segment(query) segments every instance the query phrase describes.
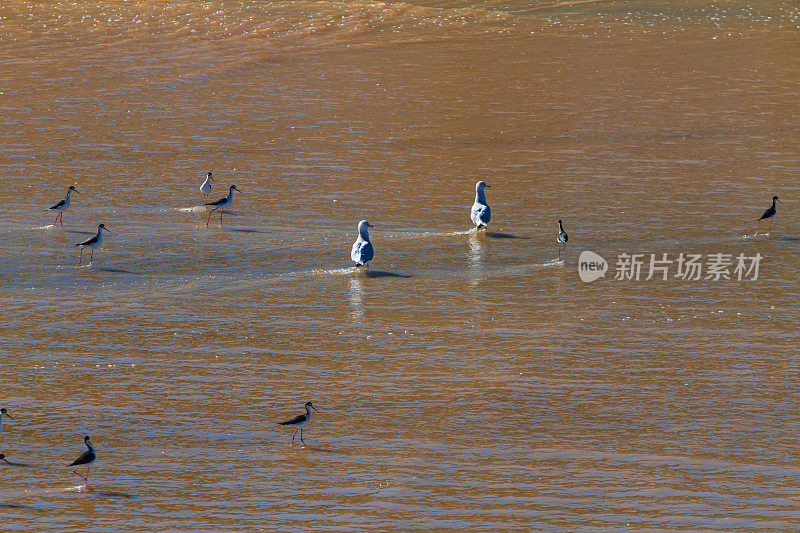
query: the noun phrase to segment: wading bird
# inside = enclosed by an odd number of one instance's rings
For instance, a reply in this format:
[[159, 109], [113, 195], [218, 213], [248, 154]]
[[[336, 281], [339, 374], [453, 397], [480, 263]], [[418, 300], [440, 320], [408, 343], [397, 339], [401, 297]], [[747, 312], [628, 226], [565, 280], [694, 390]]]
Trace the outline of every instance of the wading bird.
[[78, 266], [82, 264], [82, 253], [84, 248], [88, 247], [92, 249], [89, 266], [92, 265], [94, 249], [101, 247], [102, 243], [102, 231], [105, 231], [111, 233], [105, 226], [102, 223], [98, 225], [97, 235], [94, 236], [86, 240], [75, 245], [80, 247], [80, 253]]
[[476, 183], [476, 193], [474, 203], [470, 212], [471, 219], [476, 226], [476, 230], [482, 229], [486, 229], [487, 225], [491, 219], [491, 210], [487, 202], [484, 190], [491, 185], [488, 185], [482, 181]]
[[213, 181], [212, 172], [208, 172], [205, 180], [201, 186], [200, 190], [204, 195], [207, 198], [211, 191], [211, 181]]
[[367, 220], [361, 220], [358, 226], [359, 235], [357, 239], [354, 243], [351, 250], [351, 258], [354, 262], [356, 267], [364, 266], [368, 269], [368, 263], [374, 258], [374, 250], [369, 235], [368, 228], [373, 227]]
[[208, 227], [211, 217], [214, 211], [220, 210], [220, 227], [222, 227], [222, 217], [224, 209], [232, 204], [233, 194], [234, 190], [241, 192], [235, 185], [231, 185], [227, 196], [221, 199], [214, 202], [206, 203], [203, 205], [210, 207], [214, 207], [210, 211], [205, 227]]
[[299, 415], [289, 420], [279, 423], [279, 425], [289, 426], [293, 426], [297, 428], [293, 434], [292, 445], [294, 445], [296, 435], [298, 430], [300, 431], [301, 442], [306, 446], [307, 446], [303, 439], [303, 426], [309, 422], [311, 418], [311, 408], [315, 411], [319, 412], [312, 404], [310, 401], [305, 404], [306, 414]]
[[759, 226], [758, 222], [765, 219], [769, 219], [770, 220], [768, 229], [767, 233], [769, 234], [771, 227], [772, 222], [776, 214], [776, 203], [780, 201], [777, 196], [773, 196], [772, 202], [772, 206], [766, 210], [758, 220], [757, 223], [757, 230], [754, 236], [757, 236], [759, 232]]
[[[568, 241], [568, 234], [563, 230], [562, 220], [557, 220], [558, 227], [557, 242], [563, 245], [564, 257], [566, 257], [566, 244]], [[561, 259], [561, 247], [559, 247], [559, 259]]]
[[[85, 436], [84, 441], [88, 449], [84, 452], [68, 466], [73, 466], [77, 467], [73, 471], [74, 474], [84, 479], [85, 485], [88, 485], [89, 466], [96, 460], [96, 454], [90, 440], [90, 436]], [[78, 471], [78, 467], [86, 465], [86, 475], [80, 474]]]
[[74, 186], [70, 186], [64, 199], [60, 200], [59, 202], [48, 209], [50, 211], [57, 211], [58, 214], [54, 222], [54, 226], [60, 219], [61, 228], [63, 228], [63, 212], [67, 210], [70, 206], [71, 201], [70, 197], [72, 192], [80, 194]]

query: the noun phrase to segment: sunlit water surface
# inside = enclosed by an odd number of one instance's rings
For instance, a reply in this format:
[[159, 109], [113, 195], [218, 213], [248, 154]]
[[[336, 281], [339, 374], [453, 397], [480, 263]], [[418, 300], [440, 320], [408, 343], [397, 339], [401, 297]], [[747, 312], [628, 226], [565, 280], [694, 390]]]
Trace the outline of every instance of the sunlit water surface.
[[[599, 2], [136, 2], [69, 3], [10, 1], [0, 6], [0, 147], [3, 208], [0, 212], [0, 353], [2, 403], [16, 419], [3, 418], [0, 449], [14, 465], [0, 463], [0, 526], [10, 530], [449, 531], [764, 531], [800, 529], [798, 445], [798, 131], [800, 12], [795, 2]], [[650, 253], [675, 258], [681, 253], [763, 255], [758, 280], [645, 280]], [[348, 254], [360, 219], [370, 220], [376, 256], [367, 275], [351, 268]], [[213, 200], [235, 183], [241, 191], [222, 221], [207, 217], [199, 187], [207, 171], [214, 171]], [[470, 232], [469, 210], [477, 180], [486, 180], [494, 217], [486, 235]], [[309, 447], [290, 446], [292, 431], [275, 423], [300, 413], [309, 399], [320, 409], [303, 435]], [[594, 250], [610, 261], [606, 277], [589, 284], [578, 279], [578, 254]], [[87, 433], [99, 452], [86, 490], [66, 465], [81, 453]], [[77, 247], [102, 221], [111, 230], [90, 267], [77, 267]], [[614, 280], [616, 257], [623, 253], [646, 254], [640, 281]], [[782, 198], [770, 235], [754, 237], [756, 220], [775, 194]], [[62, 231], [45, 210], [76, 185]], [[566, 263], [559, 262], [554, 232], [559, 218], [570, 235]]]

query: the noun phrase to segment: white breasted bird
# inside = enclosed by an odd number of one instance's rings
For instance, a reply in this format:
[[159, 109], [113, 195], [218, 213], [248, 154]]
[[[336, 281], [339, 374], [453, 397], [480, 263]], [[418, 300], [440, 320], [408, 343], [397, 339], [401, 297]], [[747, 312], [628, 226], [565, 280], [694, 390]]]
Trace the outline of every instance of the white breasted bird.
[[298, 429], [300, 432], [301, 441], [306, 447], [307, 445], [303, 439], [303, 433], [302, 435], [303, 427], [311, 420], [311, 410], [318, 411], [312, 404], [310, 401], [305, 404], [306, 413], [297, 416], [289, 420], [279, 423], [279, 425], [289, 426], [293, 426], [297, 428], [293, 435], [292, 444], [293, 446]]
[[476, 193], [474, 202], [470, 214], [472, 222], [476, 225], [476, 230], [483, 229], [485, 230], [491, 219], [491, 210], [487, 202], [484, 190], [491, 186], [480, 180], [476, 185]]

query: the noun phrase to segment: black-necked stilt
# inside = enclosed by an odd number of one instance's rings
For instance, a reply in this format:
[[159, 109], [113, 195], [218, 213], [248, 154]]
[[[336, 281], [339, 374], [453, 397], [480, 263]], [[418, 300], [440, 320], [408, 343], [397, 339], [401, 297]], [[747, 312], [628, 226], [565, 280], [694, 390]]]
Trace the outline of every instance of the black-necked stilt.
[[760, 230], [759, 227], [758, 222], [765, 219], [769, 219], [770, 221], [768, 229], [768, 234], [770, 233], [772, 221], [776, 214], [776, 203], [780, 201], [777, 196], [773, 196], [772, 202], [772, 206], [766, 210], [758, 220], [757, 223], [757, 230], [754, 236], [757, 236]]
[[491, 210], [486, 199], [484, 189], [491, 186], [480, 180], [476, 185], [476, 193], [474, 203], [471, 209], [471, 219], [476, 226], [476, 230], [481, 228], [486, 229], [487, 225], [490, 221], [491, 217]]
[[211, 216], [213, 212], [219, 209], [220, 211], [220, 228], [222, 225], [222, 217], [224, 208], [231, 205], [233, 197], [233, 191], [235, 190], [241, 192], [235, 185], [231, 185], [227, 196], [217, 201], [203, 204], [206, 206], [213, 207], [210, 212], [208, 218], [206, 225], [207, 228], [210, 221]]
[[[564, 254], [565, 259], [566, 244], [568, 241], [568, 234], [564, 231], [563, 227], [562, 220], [558, 220], [557, 224], [558, 226], [557, 243], [563, 244]], [[561, 247], [559, 247], [559, 259], [561, 259]]]
[[[88, 485], [89, 466], [96, 460], [96, 454], [92, 445], [90, 442], [90, 436], [85, 436], [84, 441], [88, 449], [81, 454], [76, 460], [72, 462], [69, 466], [73, 466], [77, 467], [73, 471], [74, 474], [84, 479], [85, 483]], [[86, 475], [80, 474], [77, 469], [81, 466], [86, 466]]]
[[305, 404], [306, 414], [299, 415], [289, 420], [279, 423], [279, 425], [290, 426], [294, 426], [297, 428], [293, 435], [292, 444], [293, 446], [298, 429], [300, 431], [301, 441], [303, 444], [307, 446], [303, 439], [303, 426], [309, 422], [311, 417], [311, 408], [318, 412], [318, 411], [312, 404], [310, 401]]
[[354, 243], [351, 250], [351, 258], [357, 267], [364, 266], [368, 269], [368, 263], [374, 258], [374, 250], [369, 235], [368, 228], [373, 227], [367, 220], [361, 220], [358, 226], [359, 235], [357, 239]]
[[2, 432], [2, 420], [3, 416], [7, 416], [13, 420], [14, 419], [8, 412], [6, 408], [0, 408], [0, 432]]
[[212, 172], [208, 172], [205, 180], [201, 186], [200, 190], [207, 198], [211, 191], [211, 181], [213, 181]]
[[61, 226], [63, 229], [63, 212], [69, 208], [71, 201], [70, 196], [73, 191], [80, 194], [74, 186], [69, 186], [67, 193], [64, 199], [63, 199], [56, 204], [47, 209], [53, 211], [57, 211], [58, 214], [54, 222], [54, 225], [61, 220]]
[[92, 250], [90, 258], [90, 266], [92, 265], [93, 255], [94, 249], [101, 247], [102, 243], [102, 232], [105, 231], [111, 233], [105, 226], [105, 225], [101, 223], [98, 226], [97, 234], [94, 236], [86, 240], [75, 245], [80, 247], [80, 253], [78, 266], [82, 264], [82, 253], [84, 248], [87, 247], [91, 248]]

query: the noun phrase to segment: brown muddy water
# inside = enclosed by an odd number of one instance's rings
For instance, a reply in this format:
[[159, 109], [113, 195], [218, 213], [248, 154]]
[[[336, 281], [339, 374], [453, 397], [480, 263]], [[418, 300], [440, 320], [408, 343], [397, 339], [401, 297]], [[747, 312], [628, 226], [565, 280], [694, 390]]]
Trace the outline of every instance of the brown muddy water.
[[[0, 110], [2, 206], [0, 210], [0, 400], [15, 419], [3, 418], [0, 451], [23, 467], [0, 463], [0, 528], [17, 531], [774, 531], [800, 529], [798, 330], [800, 11], [797, 2], [326, 2], [56, 2], [8, 0], [0, 5]], [[645, 279], [650, 255], [677, 259], [681, 254], [762, 256], [757, 277], [684, 280], [673, 263], [667, 279]], [[213, 200], [235, 183], [240, 190], [222, 222], [207, 221], [199, 188], [207, 171], [214, 172]], [[360, 219], [370, 220], [376, 256], [367, 274], [352, 269], [348, 254]], [[486, 180], [493, 218], [485, 235], [470, 231], [469, 212], [477, 180]], [[90, 434], [99, 454], [85, 490], [67, 465], [83, 451], [82, 436]], [[275, 423], [300, 413], [308, 399], [319, 409], [304, 433], [308, 447], [290, 446], [292, 431]], [[79, 243], [101, 223], [110, 230], [91, 267], [76, 267]], [[578, 275], [578, 256], [589, 249], [609, 261], [606, 277], [586, 284]], [[645, 257], [641, 279], [614, 279], [621, 253]], [[69, 184], [78, 187], [61, 229], [45, 209], [63, 197]], [[755, 236], [755, 222], [777, 194], [782, 200], [769, 235]], [[557, 261], [556, 220], [570, 233], [566, 262]]]

